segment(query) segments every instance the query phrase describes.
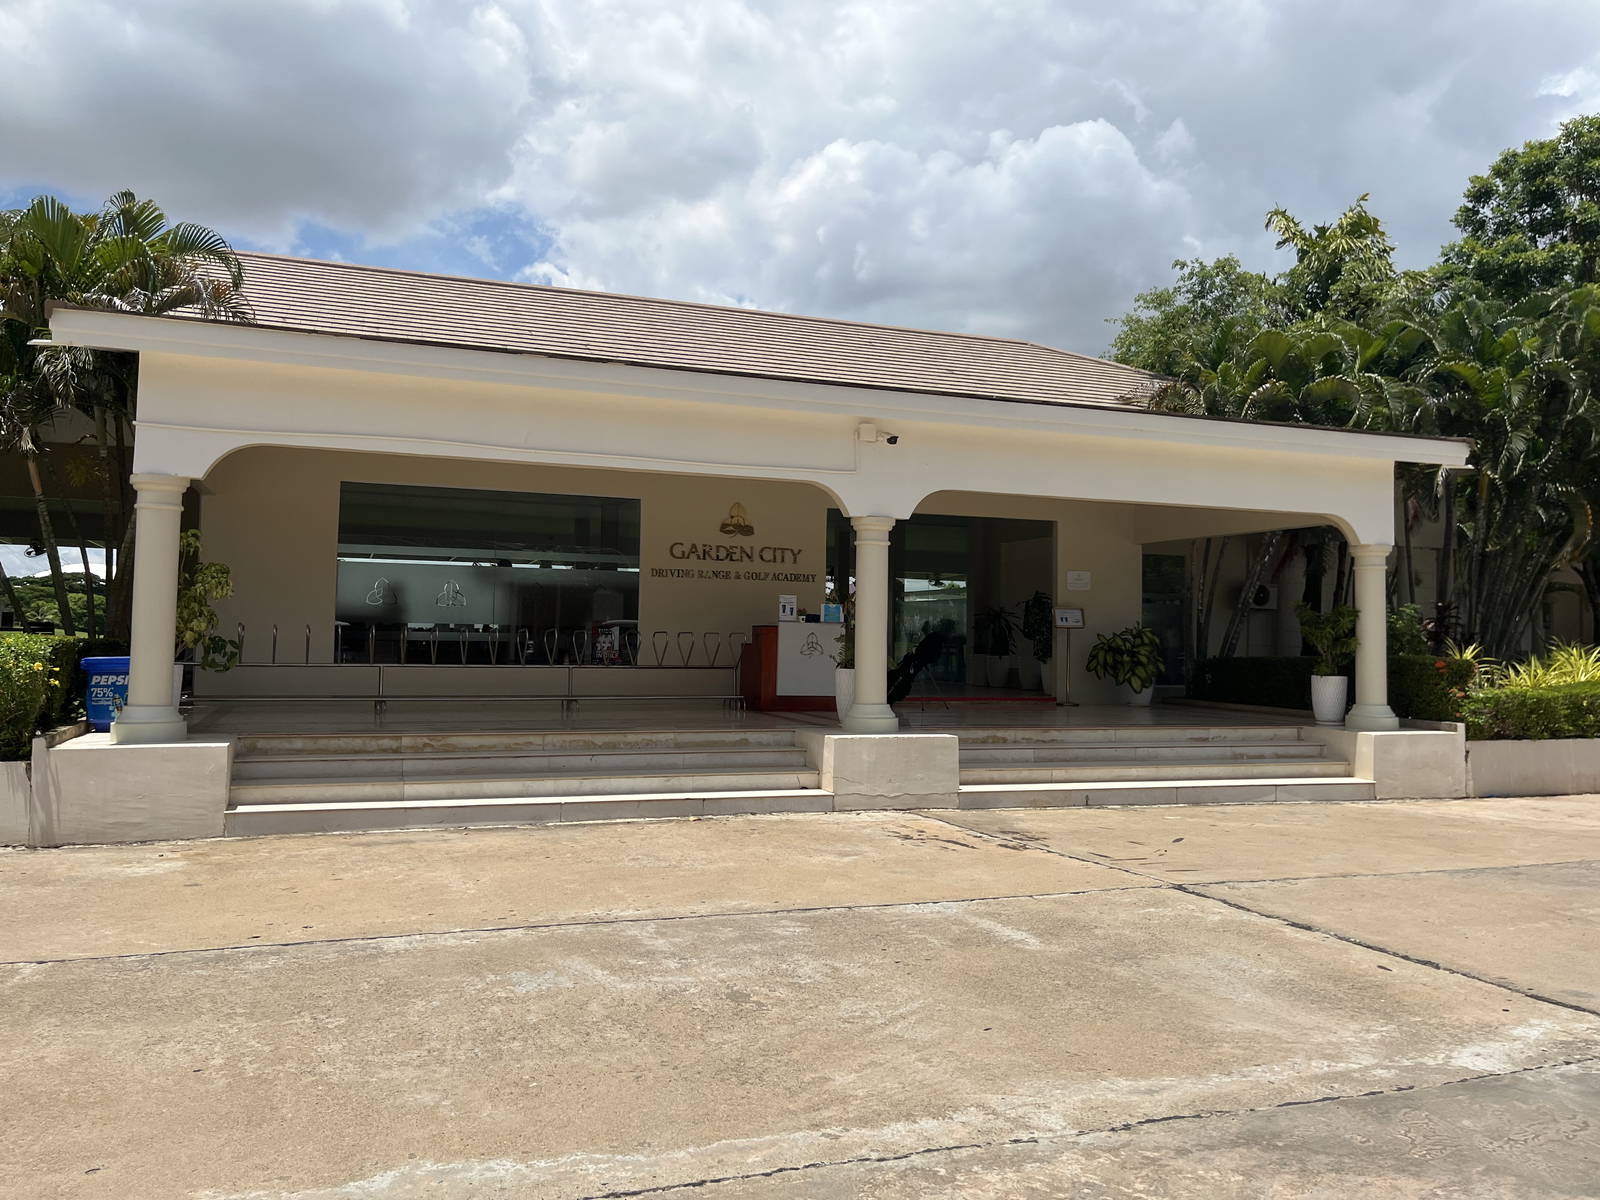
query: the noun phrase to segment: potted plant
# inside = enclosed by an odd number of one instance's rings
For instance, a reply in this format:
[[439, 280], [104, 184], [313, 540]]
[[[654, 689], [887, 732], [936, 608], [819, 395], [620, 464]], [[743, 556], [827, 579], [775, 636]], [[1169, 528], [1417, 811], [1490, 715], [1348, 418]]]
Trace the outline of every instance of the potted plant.
[[1050, 660], [1053, 651], [1054, 631], [1053, 599], [1041, 590], [1036, 592], [1022, 604], [1020, 629], [1023, 638], [1030, 643], [1032, 653], [1018, 658], [1019, 686], [1025, 690], [1040, 690], [1043, 680], [1043, 665]]
[[1011, 612], [1002, 606], [993, 606], [976, 611], [974, 618], [974, 631], [978, 657], [984, 661], [985, 681], [988, 687], [1003, 687], [1008, 680], [1017, 637], [1017, 628]]
[[185, 659], [204, 670], [225, 671], [238, 664], [241, 648], [238, 641], [224, 638], [216, 632], [220, 618], [211, 606], [212, 601], [229, 597], [234, 593], [230, 568], [224, 564], [201, 561], [201, 538], [198, 531], [190, 530], [181, 534], [175, 658], [181, 660], [174, 664], [174, 704], [180, 701]]
[[853, 597], [841, 603], [842, 624], [835, 640], [836, 648], [832, 656], [836, 667], [834, 674], [836, 711], [838, 717], [842, 722], [853, 702], [855, 688], [854, 681], [854, 624]]
[[1320, 613], [1303, 603], [1295, 608], [1303, 636], [1315, 653], [1316, 660], [1311, 681], [1311, 695], [1314, 718], [1319, 725], [1336, 725], [1342, 721], [1347, 709], [1348, 680], [1343, 671], [1353, 657], [1357, 644], [1355, 633], [1358, 611], [1350, 606], [1337, 606], [1327, 613]]
[[1142, 624], [1135, 624], [1117, 632], [1099, 636], [1092, 646], [1085, 665], [1091, 675], [1131, 688], [1134, 694], [1130, 703], [1145, 706], [1151, 702], [1155, 681], [1163, 666], [1158, 637], [1154, 630]]

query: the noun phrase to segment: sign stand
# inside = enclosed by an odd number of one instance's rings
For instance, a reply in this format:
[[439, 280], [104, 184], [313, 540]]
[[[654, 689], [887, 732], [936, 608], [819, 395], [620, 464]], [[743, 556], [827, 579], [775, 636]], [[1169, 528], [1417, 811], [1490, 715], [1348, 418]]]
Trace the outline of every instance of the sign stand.
[[1059, 706], [1077, 706], [1077, 702], [1071, 698], [1070, 686], [1070, 652], [1071, 630], [1084, 627], [1084, 611], [1080, 608], [1056, 608], [1054, 612], [1054, 627], [1062, 631], [1062, 675], [1064, 699], [1059, 702]]

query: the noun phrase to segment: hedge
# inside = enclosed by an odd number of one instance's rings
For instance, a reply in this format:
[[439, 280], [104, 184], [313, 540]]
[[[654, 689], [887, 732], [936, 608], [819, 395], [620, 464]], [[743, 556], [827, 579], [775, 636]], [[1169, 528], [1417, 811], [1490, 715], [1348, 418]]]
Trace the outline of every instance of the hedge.
[[7, 633], [0, 636], [0, 761], [27, 758], [33, 733], [71, 722], [81, 716], [85, 682], [80, 663], [81, 658], [126, 653], [124, 643], [61, 636]]
[[1213, 658], [1202, 663], [1192, 683], [1191, 694], [1197, 699], [1299, 710], [1310, 709], [1310, 685], [1315, 659], [1309, 656], [1288, 657], [1245, 657]]
[[[1300, 710], [1310, 709], [1310, 683], [1316, 660], [1309, 656], [1284, 657], [1242, 657], [1211, 659], [1202, 664], [1191, 692], [1196, 699]], [[1459, 692], [1464, 691], [1474, 672], [1470, 663], [1426, 655], [1400, 655], [1389, 658], [1389, 704], [1402, 719], [1443, 721], [1459, 719]]]
[[1389, 704], [1401, 719], [1436, 721], [1457, 721], [1462, 719], [1461, 702], [1475, 674], [1475, 667], [1468, 661], [1425, 655], [1402, 655], [1389, 658]]
[[1469, 740], [1539, 740], [1557, 738], [1600, 738], [1600, 681], [1539, 688], [1507, 688], [1485, 689], [1468, 693], [1460, 702]]

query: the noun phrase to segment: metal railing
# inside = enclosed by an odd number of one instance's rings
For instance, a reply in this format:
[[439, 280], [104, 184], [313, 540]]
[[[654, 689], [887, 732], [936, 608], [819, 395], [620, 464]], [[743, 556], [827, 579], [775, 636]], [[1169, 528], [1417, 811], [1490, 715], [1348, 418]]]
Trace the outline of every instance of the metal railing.
[[[271, 624], [265, 661], [249, 661], [246, 624], [236, 625], [240, 668], [279, 668], [335, 672], [358, 667], [374, 685], [301, 694], [218, 694], [208, 700], [371, 700], [380, 716], [389, 700], [558, 701], [564, 710], [577, 707], [582, 700], [716, 699], [736, 708], [744, 708], [740, 677], [742, 649], [752, 641], [746, 632], [652, 630], [645, 636], [635, 627], [618, 627], [608, 661], [593, 661], [598, 648], [589, 628], [570, 629], [488, 626], [367, 626], [363, 640], [348, 654], [347, 623], [335, 622], [330, 629], [334, 662], [313, 662], [316, 639], [313, 625], [306, 623], [300, 656], [280, 657], [280, 626]], [[479, 668], [511, 666], [542, 673], [563, 672], [560, 689], [511, 695], [416, 694], [397, 687], [391, 673], [405, 672], [407, 685], [415, 685], [415, 668], [441, 665]], [[578, 673], [641, 668], [694, 671], [731, 670], [733, 687], [728, 692], [704, 694], [579, 694]], [[379, 661], [380, 649], [387, 639], [397, 661]], [[427, 661], [411, 662], [411, 650], [421, 645]], [[483, 658], [472, 662], [474, 647], [483, 649]], [[453, 647], [459, 655], [459, 664], [448, 662]]]
[[[610, 660], [596, 661], [599, 644], [588, 627], [571, 628], [488, 625], [366, 625], [364, 638], [348, 653], [347, 623], [335, 622], [331, 625], [332, 663], [380, 665], [380, 652], [393, 654], [392, 665], [439, 665], [442, 658], [459, 657], [459, 665], [518, 666], [647, 667], [662, 669], [737, 667], [743, 648], [752, 641], [748, 632], [651, 630], [647, 635], [636, 627], [618, 628], [609, 648]], [[306, 623], [300, 657], [280, 657], [280, 626], [271, 624], [266, 658], [250, 660], [246, 623], [235, 625], [241, 666], [314, 665], [314, 625]], [[421, 646], [426, 662], [412, 662], [412, 649]], [[474, 661], [474, 648], [482, 648], [482, 658]]]

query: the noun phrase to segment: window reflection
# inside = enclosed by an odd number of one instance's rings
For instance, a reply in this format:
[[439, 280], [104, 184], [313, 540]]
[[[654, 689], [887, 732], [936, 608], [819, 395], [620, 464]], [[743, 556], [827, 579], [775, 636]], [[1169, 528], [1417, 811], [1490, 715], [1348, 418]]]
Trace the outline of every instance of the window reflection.
[[628, 663], [637, 640], [640, 502], [632, 499], [345, 482], [341, 487], [336, 610], [342, 661], [496, 664]]

